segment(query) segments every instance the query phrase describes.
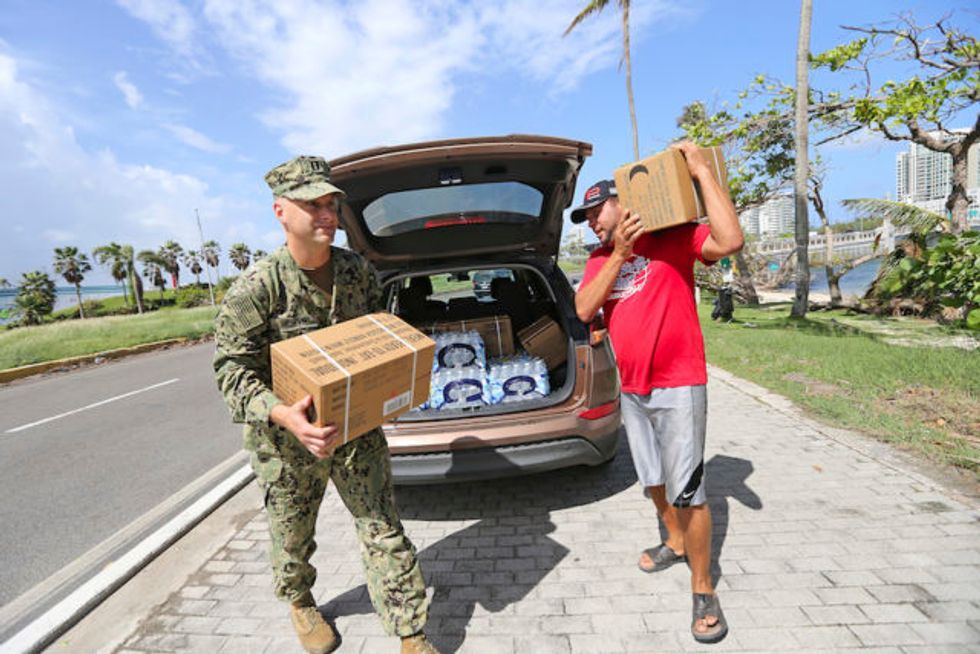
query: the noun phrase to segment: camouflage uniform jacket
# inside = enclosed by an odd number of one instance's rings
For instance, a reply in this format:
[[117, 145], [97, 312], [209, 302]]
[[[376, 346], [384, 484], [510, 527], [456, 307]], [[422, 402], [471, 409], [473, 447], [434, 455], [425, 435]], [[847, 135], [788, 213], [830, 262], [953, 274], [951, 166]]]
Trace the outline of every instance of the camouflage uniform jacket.
[[284, 246], [250, 266], [232, 285], [223, 300], [215, 326], [216, 352], [213, 363], [219, 388], [235, 422], [244, 423], [244, 447], [253, 453], [253, 462], [260, 477], [270, 482], [278, 478], [283, 461], [312, 463], [315, 459], [290, 432], [269, 422], [271, 409], [280, 402], [271, 391], [271, 367], [269, 347], [272, 343], [383, 309], [381, 288], [372, 266], [356, 253], [335, 247], [331, 247], [331, 261], [334, 268], [333, 296], [329, 296], [308, 279]]

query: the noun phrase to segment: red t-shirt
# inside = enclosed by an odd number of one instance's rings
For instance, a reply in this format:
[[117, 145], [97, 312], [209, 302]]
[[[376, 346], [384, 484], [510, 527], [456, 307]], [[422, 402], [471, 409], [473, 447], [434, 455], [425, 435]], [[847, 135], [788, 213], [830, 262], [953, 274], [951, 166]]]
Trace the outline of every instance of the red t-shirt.
[[[652, 389], [706, 384], [707, 379], [703, 339], [694, 301], [694, 263], [696, 259], [710, 265], [701, 254], [702, 245], [711, 232], [707, 224], [686, 224], [665, 230], [642, 235], [634, 245], [634, 255], [623, 265], [603, 310], [620, 373], [622, 391], [635, 394], [649, 394]], [[587, 262], [580, 288], [584, 288], [593, 279], [612, 253], [612, 248], [608, 246], [593, 251]]]

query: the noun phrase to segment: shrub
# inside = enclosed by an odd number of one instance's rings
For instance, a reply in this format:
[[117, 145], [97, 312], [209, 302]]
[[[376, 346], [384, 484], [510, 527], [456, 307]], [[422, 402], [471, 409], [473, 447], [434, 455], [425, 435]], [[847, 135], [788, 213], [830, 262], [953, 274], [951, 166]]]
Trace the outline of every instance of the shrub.
[[207, 290], [193, 287], [178, 288], [175, 294], [175, 301], [177, 306], [181, 308], [190, 308], [210, 304], [210, 295]]
[[877, 299], [884, 300], [895, 298], [909, 299], [922, 304], [925, 315], [939, 315], [944, 307], [961, 308], [967, 327], [980, 330], [980, 232], [970, 231], [958, 235], [944, 234], [930, 247], [924, 247], [917, 253], [900, 257], [890, 270], [877, 281], [874, 292]]

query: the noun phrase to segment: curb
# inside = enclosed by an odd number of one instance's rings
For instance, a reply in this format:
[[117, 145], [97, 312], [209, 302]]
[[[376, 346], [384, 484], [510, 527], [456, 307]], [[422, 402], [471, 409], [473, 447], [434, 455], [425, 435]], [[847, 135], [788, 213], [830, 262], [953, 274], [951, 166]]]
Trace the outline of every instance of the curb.
[[96, 353], [61, 359], [0, 370], [0, 384], [49, 371], [53, 369], [89, 363], [100, 359], [114, 359], [145, 352], [164, 348], [189, 342], [191, 339], [181, 337]]
[[97, 574], [0, 645], [0, 652], [38, 652], [51, 643], [140, 571], [145, 566], [176, 542], [217, 508], [247, 485], [255, 476], [249, 463], [237, 469], [213, 489], [118, 558], [109, 563]]

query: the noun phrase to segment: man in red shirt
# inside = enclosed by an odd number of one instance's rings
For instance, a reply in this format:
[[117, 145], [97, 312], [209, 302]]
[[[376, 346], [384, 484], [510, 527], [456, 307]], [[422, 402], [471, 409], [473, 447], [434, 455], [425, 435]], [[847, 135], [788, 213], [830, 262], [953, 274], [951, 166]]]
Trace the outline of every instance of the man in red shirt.
[[707, 379], [703, 340], [694, 301], [693, 267], [696, 260], [708, 265], [741, 249], [744, 240], [733, 204], [713, 176], [707, 161], [690, 141], [672, 145], [684, 155], [690, 174], [699, 183], [708, 215], [708, 225], [690, 223], [654, 232], [644, 232], [638, 218], [620, 206], [613, 181], [601, 181], [586, 190], [584, 204], [572, 211], [572, 223], [587, 222], [602, 244], [590, 255], [576, 298], [577, 316], [588, 324], [602, 308], [621, 376], [623, 421], [638, 476], [646, 494], [651, 497], [669, 535], [665, 542], [643, 552], [638, 566], [645, 572], [656, 572], [686, 559], [691, 569], [693, 601], [692, 635], [700, 642], [719, 642], [727, 633], [727, 626], [710, 576], [711, 522], [703, 478]]

